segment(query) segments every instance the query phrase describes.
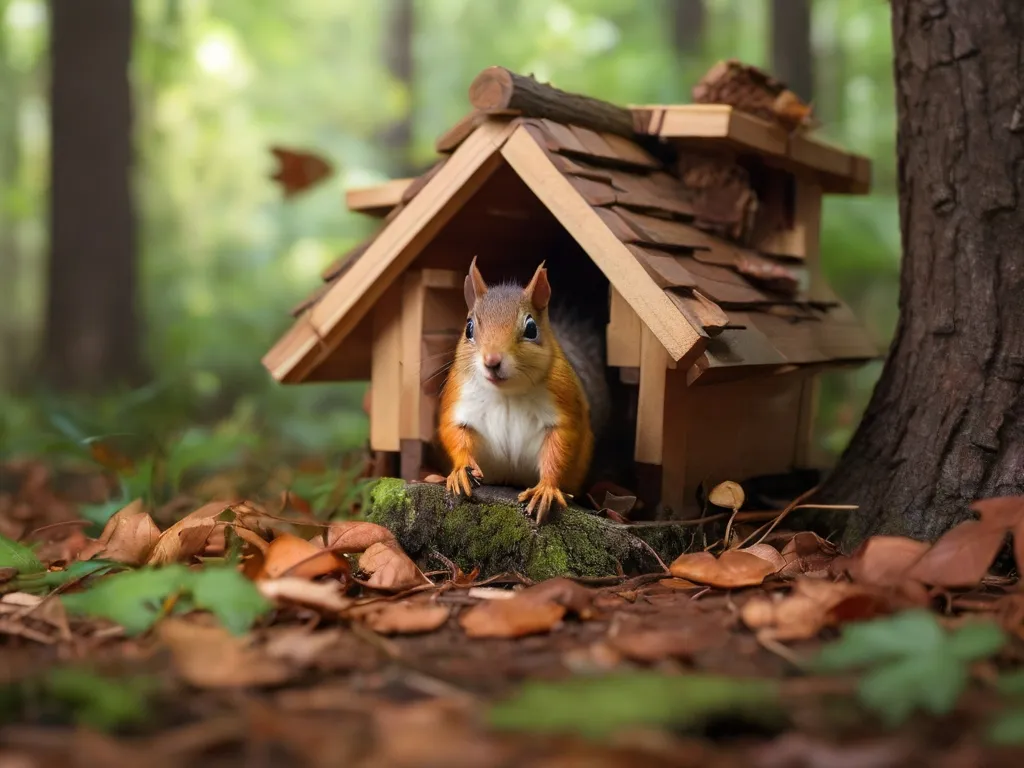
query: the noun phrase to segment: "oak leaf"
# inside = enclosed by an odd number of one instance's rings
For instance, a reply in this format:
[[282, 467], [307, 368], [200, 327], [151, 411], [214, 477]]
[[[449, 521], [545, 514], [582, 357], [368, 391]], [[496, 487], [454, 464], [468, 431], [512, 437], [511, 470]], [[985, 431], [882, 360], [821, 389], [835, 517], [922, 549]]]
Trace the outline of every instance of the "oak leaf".
[[352, 606], [352, 600], [344, 596], [341, 585], [334, 581], [314, 582], [304, 578], [292, 577], [283, 577], [274, 579], [265, 579], [255, 583], [263, 596], [279, 604], [295, 604], [329, 613], [340, 613]]
[[113, 515], [107, 522], [99, 538], [85, 547], [79, 554], [80, 559], [88, 560], [98, 556], [104, 559], [131, 565], [139, 565], [144, 564], [160, 538], [160, 530], [145, 510], [141, 499], [136, 499]]
[[282, 533], [272, 540], [263, 555], [263, 564], [256, 578], [261, 579], [286, 576], [311, 579], [322, 575], [348, 570], [348, 563], [343, 556], [322, 548], [311, 542], [289, 533]]
[[231, 502], [215, 501], [204, 505], [183, 518], [162, 533], [147, 560], [147, 565], [162, 565], [182, 561], [187, 561], [200, 554], [205, 549], [207, 542], [217, 525], [216, 518], [231, 507]]
[[386, 528], [374, 523], [359, 521], [333, 522], [327, 530], [326, 548], [338, 553], [353, 554], [363, 552], [373, 545], [378, 543], [395, 541], [395, 536]]
[[396, 592], [431, 583], [408, 556], [401, 549], [394, 540], [372, 543], [359, 558], [359, 569], [370, 576], [365, 585], [378, 589]]
[[166, 618], [157, 625], [157, 637], [170, 648], [173, 665], [180, 676], [191, 685], [201, 688], [217, 688], [274, 685], [288, 680], [293, 674], [288, 665], [252, 647], [252, 636], [236, 636], [217, 626], [206, 626], [183, 619]]

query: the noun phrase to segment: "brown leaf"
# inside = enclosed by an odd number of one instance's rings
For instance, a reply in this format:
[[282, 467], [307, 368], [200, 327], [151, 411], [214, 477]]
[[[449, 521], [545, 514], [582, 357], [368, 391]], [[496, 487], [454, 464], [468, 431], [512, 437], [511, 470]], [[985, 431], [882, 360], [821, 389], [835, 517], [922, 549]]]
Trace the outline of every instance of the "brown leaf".
[[779, 121], [791, 130], [812, 123], [812, 107], [801, 100], [795, 93], [787, 89], [779, 93], [772, 105], [772, 110]]
[[737, 550], [739, 552], [745, 552], [756, 556], [772, 564], [776, 573], [786, 567], [787, 561], [777, 549], [771, 545], [766, 543], [759, 543]]
[[177, 618], [165, 618], [157, 626], [157, 637], [170, 648], [173, 665], [180, 676], [191, 685], [201, 688], [217, 688], [274, 685], [288, 680], [293, 674], [286, 664], [251, 647], [252, 636], [237, 637], [219, 626], [208, 626]]
[[688, 658], [722, 641], [721, 637], [709, 632], [690, 629], [640, 629], [617, 634], [608, 638], [607, 642], [609, 646], [623, 656], [633, 661], [645, 663], [657, 662], [667, 658]]
[[757, 632], [759, 637], [777, 640], [799, 640], [813, 638], [824, 628], [855, 620], [865, 620], [891, 612], [894, 608], [894, 596], [878, 588], [844, 582], [833, 582], [803, 577], [796, 580], [792, 591], [786, 596], [757, 596], [743, 605], [740, 615], [746, 625]]
[[977, 585], [987, 573], [1006, 538], [1007, 532], [1003, 527], [993, 527], [976, 520], [969, 520], [959, 524], [945, 533], [913, 565], [906, 574], [908, 578], [930, 585], [944, 587], [967, 587]]
[[269, 149], [277, 159], [280, 166], [270, 178], [280, 183], [286, 197], [290, 197], [314, 186], [330, 175], [333, 169], [329, 163], [319, 155], [306, 151], [285, 148], [278, 146], [273, 146]]
[[363, 620], [374, 631], [383, 634], [411, 634], [431, 632], [441, 627], [447, 621], [450, 612], [447, 607], [435, 603], [423, 602], [401, 601], [401, 602], [380, 603], [380, 609], [367, 614]]
[[825, 577], [829, 575], [830, 566], [839, 554], [838, 548], [832, 543], [812, 532], [803, 532], [795, 534], [782, 550], [782, 555], [787, 564], [779, 571], [779, 577], [791, 577], [802, 574], [810, 576]]
[[394, 535], [385, 527], [372, 523], [360, 521], [346, 521], [331, 524], [327, 531], [326, 548], [339, 553], [352, 554], [363, 552], [373, 545], [379, 543], [394, 541]]
[[515, 593], [507, 599], [493, 599], [472, 608], [461, 616], [460, 623], [470, 637], [515, 637], [549, 631], [570, 611], [584, 620], [592, 615], [594, 598], [599, 594], [567, 578], [554, 578]]
[[277, 578], [285, 576], [310, 579], [326, 574], [348, 570], [348, 564], [344, 557], [323, 549], [308, 541], [289, 533], [281, 533], [271, 542], [265, 553], [262, 567], [257, 575], [256, 579]]
[[401, 549], [394, 540], [383, 542], [378, 542], [369, 546], [359, 559], [359, 569], [370, 575], [366, 585], [374, 588], [395, 592], [430, 583], [416, 565]]
[[860, 583], [887, 586], [899, 585], [907, 579], [906, 574], [929, 547], [928, 543], [904, 537], [879, 535], [869, 538], [849, 557], [837, 562], [837, 566], [847, 571], [853, 580]]
[[738, 510], [743, 504], [745, 500], [745, 493], [740, 485], [732, 481], [725, 481], [715, 486], [709, 494], [708, 498], [709, 502], [717, 506], [735, 510]]
[[263, 596], [278, 603], [301, 605], [324, 612], [340, 613], [348, 609], [352, 604], [352, 600], [344, 596], [340, 583], [332, 581], [314, 582], [304, 578], [282, 577], [283, 578], [260, 580], [256, 585]]
[[131, 565], [140, 565], [145, 563], [160, 537], [160, 531], [150, 516], [144, 509], [142, 499], [136, 499], [112, 516], [107, 522], [99, 539], [85, 547], [79, 555], [80, 559], [88, 560], [99, 555], [106, 559]]
[[566, 607], [550, 602], [537, 602], [517, 596], [508, 600], [491, 600], [471, 608], [460, 617], [460, 624], [469, 637], [477, 638], [492, 637], [513, 638], [550, 631], [556, 625], [560, 622], [566, 612]]
[[1024, 522], [1024, 496], [1014, 496], [1010, 497], [997, 497], [984, 499], [976, 501], [970, 505], [970, 509], [978, 514], [983, 523], [990, 526], [1001, 527], [1008, 531], [1016, 528]]
[[305, 627], [282, 627], [271, 630], [269, 637], [262, 650], [270, 657], [301, 666], [309, 666], [327, 649], [338, 643], [340, 630], [311, 631]]
[[215, 501], [204, 505], [180, 520], [162, 533], [147, 560], [147, 565], [160, 565], [189, 560], [203, 551], [209, 538], [217, 524], [216, 518], [231, 507], [231, 502]]
[[776, 565], [771, 562], [748, 552], [729, 549], [716, 559], [712, 554], [705, 552], [682, 555], [670, 565], [670, 570], [673, 576], [720, 588], [731, 588], [760, 585], [768, 575], [775, 573]]

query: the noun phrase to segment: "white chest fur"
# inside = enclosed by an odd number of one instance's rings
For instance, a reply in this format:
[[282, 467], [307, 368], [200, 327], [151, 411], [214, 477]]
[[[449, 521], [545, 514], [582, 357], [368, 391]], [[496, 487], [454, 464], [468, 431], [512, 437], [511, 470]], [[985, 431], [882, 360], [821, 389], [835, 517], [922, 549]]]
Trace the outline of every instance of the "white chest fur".
[[473, 429], [478, 435], [475, 457], [484, 475], [484, 482], [491, 484], [533, 485], [539, 480], [539, 455], [549, 429], [557, 424], [557, 415], [550, 394], [542, 387], [523, 394], [508, 395], [489, 383], [472, 378], [463, 386], [455, 409], [455, 418], [457, 422]]

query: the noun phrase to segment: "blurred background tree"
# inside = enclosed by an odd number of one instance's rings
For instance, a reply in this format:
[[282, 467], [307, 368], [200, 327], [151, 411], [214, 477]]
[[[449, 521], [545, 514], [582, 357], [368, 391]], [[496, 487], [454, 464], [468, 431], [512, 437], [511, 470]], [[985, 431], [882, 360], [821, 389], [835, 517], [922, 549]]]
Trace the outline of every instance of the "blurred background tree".
[[[0, 393], [0, 455], [37, 450], [53, 443], [53, 436], [128, 432], [158, 441], [185, 428], [223, 437], [226, 455], [256, 436], [279, 452], [334, 453], [361, 444], [366, 431], [359, 386], [273, 386], [258, 360], [289, 320], [288, 308], [316, 285], [321, 268], [370, 232], [374, 222], [344, 211], [342, 189], [419, 171], [432, 161], [434, 138], [465, 114], [467, 85], [480, 69], [497, 63], [571, 89], [623, 104], [688, 101], [690, 85], [718, 58], [733, 57], [774, 70], [814, 103], [826, 138], [873, 158], [876, 190], [869, 197], [828, 200], [824, 214], [823, 253], [828, 277], [883, 346], [892, 334], [896, 313], [899, 237], [895, 191], [895, 126], [888, 3], [878, 0], [527, 0], [490, 3], [465, 0], [135, 0], [129, 17], [126, 0], [0, 0]], [[62, 108], [62, 86], [87, 49], [66, 36], [68, 20], [85, 14], [75, 22], [99, 28], [93, 44], [110, 37], [107, 68], [130, 53], [131, 123], [126, 113], [127, 88], [109, 68], [104, 75], [118, 94], [104, 116]], [[879, 371], [875, 364], [852, 374], [829, 375], [823, 391], [819, 437], [821, 450], [835, 455], [848, 440]], [[270, 178], [272, 143], [311, 149], [329, 159], [339, 171], [328, 182], [286, 203]], [[76, 159], [95, 169], [86, 197], [97, 198], [78, 210], [61, 198], [60, 169]], [[87, 352], [79, 339], [94, 319], [105, 350], [80, 377], [67, 366]], [[130, 201], [117, 200], [128, 146], [134, 149]], [[100, 395], [52, 394], [53, 382], [101, 391]], [[61, 211], [97, 233], [93, 240], [78, 226], [61, 233]], [[142, 388], [125, 387], [142, 370], [149, 373]]]

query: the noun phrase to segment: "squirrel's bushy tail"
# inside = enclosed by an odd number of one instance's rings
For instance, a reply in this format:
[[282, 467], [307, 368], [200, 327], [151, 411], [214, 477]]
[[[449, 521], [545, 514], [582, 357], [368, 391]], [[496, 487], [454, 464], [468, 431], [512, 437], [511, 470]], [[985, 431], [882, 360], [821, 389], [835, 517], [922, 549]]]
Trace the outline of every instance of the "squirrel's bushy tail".
[[605, 340], [603, 327], [564, 307], [552, 307], [550, 319], [555, 335], [567, 359], [579, 378], [589, 405], [591, 426], [596, 439], [600, 439], [606, 432], [610, 420], [611, 396], [606, 375], [605, 356]]

